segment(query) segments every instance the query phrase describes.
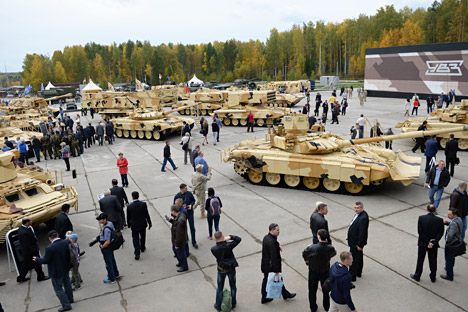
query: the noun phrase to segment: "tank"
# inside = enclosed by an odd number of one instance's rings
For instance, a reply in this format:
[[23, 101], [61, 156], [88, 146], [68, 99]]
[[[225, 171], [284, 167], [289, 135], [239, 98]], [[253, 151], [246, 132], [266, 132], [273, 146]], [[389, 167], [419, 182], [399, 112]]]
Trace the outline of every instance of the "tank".
[[[11, 101], [8, 106], [4, 105], [0, 105], [0, 111], [7, 115], [11, 115], [18, 116], [18, 115], [39, 114], [42, 116], [48, 116], [50, 111], [55, 118], [59, 114], [60, 110], [58, 108], [50, 106], [47, 102], [64, 98], [72, 97], [72, 93], [68, 93], [60, 96], [51, 97], [46, 99], [41, 97], [32, 97], [28, 95], [23, 97], [18, 98]], [[16, 119], [21, 119], [20, 116]]]
[[22, 217], [31, 216], [34, 225], [45, 223], [52, 226], [55, 218], [61, 211], [62, 204], [68, 204], [77, 211], [78, 209], [78, 194], [73, 186], [65, 186], [61, 180], [61, 173], [57, 171], [51, 171], [33, 166], [26, 166], [23, 168], [15, 168], [13, 161], [14, 154], [10, 152], [0, 152], [0, 243], [4, 243], [7, 232], [22, 225]]
[[372, 143], [392, 140], [426, 136], [445, 133], [451, 131], [468, 131], [468, 126], [462, 126], [448, 130], [444, 129], [429, 131], [408, 133], [350, 140], [328, 132], [308, 132], [308, 118], [303, 115], [288, 115], [283, 118], [281, 125], [273, 129], [269, 129], [265, 139], [243, 141], [234, 147], [222, 152], [222, 161], [227, 162], [234, 162], [234, 171], [254, 184], [264, 184], [272, 186], [284, 186], [295, 188], [333, 192], [343, 191], [352, 194], [359, 194], [378, 186], [387, 181], [399, 181], [406, 186], [419, 178], [421, 157], [409, 156], [400, 151], [396, 152]]
[[[209, 90], [211, 91], [199, 91], [190, 93], [188, 101], [180, 101], [172, 106], [172, 108], [178, 108], [188, 103], [198, 103], [198, 111], [199, 115], [205, 116], [209, 116], [216, 110], [221, 108], [224, 102], [227, 97], [225, 92], [215, 91]], [[178, 112], [182, 115], [196, 115], [196, 108], [192, 107], [191, 109], [181, 110]]]
[[172, 105], [177, 103], [178, 99], [178, 95], [179, 91], [177, 86], [175, 85], [162, 85], [160, 86], [154, 86], [153, 85], [152, 90], [156, 90], [159, 94], [160, 105], [163, 106], [172, 106]]
[[274, 103], [276, 99], [276, 95], [274, 91], [228, 91], [227, 94], [227, 99], [222, 108], [215, 111], [226, 126], [233, 125], [247, 126], [247, 116], [251, 111], [254, 116], [254, 119], [257, 126], [262, 126], [279, 122], [285, 114], [285, 110], [278, 108], [271, 108], [266, 106], [270, 103]]
[[[401, 128], [402, 132], [407, 133], [416, 131], [423, 121], [427, 120], [427, 130], [447, 129], [456, 128], [464, 124], [468, 124], [468, 100], [462, 100], [460, 105], [447, 107], [449, 108], [438, 109], [431, 113], [432, 116], [428, 117], [420, 117], [408, 119], [404, 122], [397, 124], [396, 128]], [[463, 131], [461, 132], [454, 132], [455, 138], [458, 139], [459, 149], [464, 151], [468, 150], [468, 131]], [[445, 148], [446, 143], [449, 139], [450, 132], [438, 135], [437, 136], [438, 141], [441, 148]]]
[[170, 114], [182, 110], [189, 109], [197, 104], [186, 105], [186, 106], [164, 112], [162, 111], [136, 111], [130, 113], [128, 117], [121, 117], [112, 119], [116, 136], [120, 138], [127, 138], [152, 139], [159, 140], [168, 135], [175, 132], [180, 134], [184, 121], [189, 124], [192, 129], [194, 122], [193, 118], [168, 116]]
[[39, 139], [41, 139], [43, 135], [39, 132], [29, 131], [24, 131], [17, 127], [1, 127], [0, 130], [0, 138], [8, 137], [10, 141], [15, 141], [16, 143], [16, 138], [19, 137], [25, 142], [27, 143], [32, 141], [32, 137], [35, 136]]
[[300, 94], [283, 94], [279, 93], [281, 94], [276, 94], [276, 99], [275, 103], [271, 104], [269, 104], [269, 106], [288, 107], [292, 107], [298, 103], [303, 99], [305, 98], [305, 96]]

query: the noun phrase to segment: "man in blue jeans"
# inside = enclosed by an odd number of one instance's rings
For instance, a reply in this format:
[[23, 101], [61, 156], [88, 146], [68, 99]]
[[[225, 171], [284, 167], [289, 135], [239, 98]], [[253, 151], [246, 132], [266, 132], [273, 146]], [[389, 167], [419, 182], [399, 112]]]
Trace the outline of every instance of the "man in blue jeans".
[[171, 205], [171, 217], [166, 219], [172, 223], [171, 230], [171, 239], [172, 245], [176, 255], [178, 262], [177, 266], [180, 268], [176, 271], [180, 273], [183, 272], [188, 271], [187, 255], [185, 249], [186, 244], [187, 246], [187, 219], [184, 213], [181, 212], [179, 207], [175, 205]]
[[217, 282], [216, 300], [214, 307], [217, 311], [221, 311], [221, 306], [223, 294], [223, 290], [226, 276], [228, 277], [231, 291], [232, 301], [232, 308], [234, 309], [236, 305], [236, 272], [235, 268], [239, 267], [232, 250], [241, 242], [241, 238], [237, 236], [232, 235], [225, 237], [221, 231], [217, 231], [214, 235], [216, 245], [211, 248], [211, 252], [217, 258], [217, 269], [218, 273]]
[[175, 170], [179, 167], [176, 167], [171, 157], [170, 146], [170, 141], [166, 141], [166, 144], [164, 148], [163, 155], [164, 158], [161, 170], [163, 172], [165, 172], [165, 168], [168, 161], [172, 166], [174, 171]]
[[446, 275], [440, 275], [441, 278], [446, 280], [453, 281], [454, 274], [453, 269], [455, 262], [455, 257], [449, 251], [447, 247], [461, 241], [461, 233], [463, 225], [461, 219], [458, 215], [459, 213], [456, 208], [450, 208], [448, 211], [448, 216], [449, 220], [444, 220], [444, 223], [448, 226], [445, 237], [446, 241], [445, 250], [445, 265]]
[[[439, 204], [445, 187], [449, 184], [450, 180], [450, 175], [448, 171], [445, 167], [445, 162], [442, 160], [440, 160], [437, 167], [433, 167], [427, 174], [426, 183], [425, 185], [430, 188], [429, 197], [431, 204], [435, 204], [434, 205], [437, 210]], [[436, 199], [433, 198], [436, 193]]]
[[176, 204], [176, 200], [180, 197], [183, 201], [183, 207], [186, 211], [187, 220], [189, 224], [190, 228], [192, 245], [196, 249], [198, 249], [198, 245], [196, 241], [195, 233], [196, 231], [194, 221], [194, 210], [193, 208], [196, 202], [195, 198], [191, 192], [187, 188], [186, 184], [182, 183], [179, 187], [181, 191], [175, 195], [174, 198], [173, 204]]
[[103, 227], [100, 233], [99, 239], [101, 252], [103, 256], [105, 262], [108, 275], [107, 279], [104, 279], [103, 282], [107, 284], [112, 284], [116, 282], [116, 278], [120, 277], [115, 258], [114, 252], [110, 246], [111, 240], [112, 231], [115, 231], [114, 225], [106, 219], [108, 218], [106, 213], [102, 213], [96, 218]]

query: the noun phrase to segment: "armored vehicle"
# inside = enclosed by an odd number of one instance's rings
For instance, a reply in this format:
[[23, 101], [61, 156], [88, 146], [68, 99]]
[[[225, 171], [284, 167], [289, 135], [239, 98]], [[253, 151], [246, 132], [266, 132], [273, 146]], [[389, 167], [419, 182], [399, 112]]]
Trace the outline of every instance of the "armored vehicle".
[[72, 94], [70, 93], [61, 96], [51, 97], [46, 99], [41, 97], [34, 97], [28, 96], [20, 97], [11, 101], [8, 106], [4, 105], [0, 106], [0, 110], [6, 115], [20, 115], [32, 113], [38, 113], [44, 116], [48, 116], [49, 111], [56, 117], [59, 113], [59, 109], [51, 106], [47, 102], [60, 99], [65, 98], [72, 96]]
[[288, 107], [292, 107], [298, 103], [303, 99], [305, 98], [305, 96], [300, 94], [276, 94], [276, 99], [275, 103], [269, 105], [269, 106]]
[[112, 120], [116, 136], [120, 138], [127, 138], [152, 139], [159, 140], [168, 135], [175, 132], [180, 134], [184, 121], [189, 124], [192, 129], [194, 122], [193, 118], [181, 117], [170, 117], [169, 114], [181, 110], [189, 109], [194, 106], [196, 106], [196, 103], [165, 112], [161, 111], [140, 111], [136, 110], [125, 117], [116, 118]]
[[[400, 181], [406, 186], [419, 178], [421, 158], [407, 155], [400, 151], [396, 153], [379, 145], [361, 145], [366, 143], [370, 143], [447, 133], [447, 130], [421, 131], [409, 133], [351, 140], [345, 139], [329, 132], [308, 132], [308, 117], [303, 115], [289, 115], [284, 117], [281, 125], [266, 134], [266, 139], [244, 141], [222, 153], [222, 158], [224, 162], [234, 161], [234, 171], [254, 184], [265, 184], [273, 186], [284, 185], [293, 188], [304, 187], [310, 190], [322, 190], [330, 192], [337, 192], [343, 189], [350, 194], [358, 194], [382, 184], [386, 181]], [[468, 131], [468, 126], [461, 126], [450, 131]]]
[[13, 152], [0, 152], [0, 243], [4, 243], [7, 232], [12, 229], [21, 226], [23, 217], [28, 216], [32, 218], [33, 224], [45, 223], [53, 226], [55, 217], [62, 211], [61, 208], [63, 204], [68, 204], [78, 210], [78, 194], [73, 186], [65, 186], [59, 177], [59, 172], [55, 171], [54, 172], [33, 166], [25, 166], [23, 169], [15, 168], [13, 160], [14, 156]]
[[265, 123], [272, 124], [280, 121], [281, 117], [285, 114], [285, 110], [270, 108], [266, 106], [270, 103], [273, 103], [276, 99], [275, 91], [227, 91], [227, 100], [221, 109], [215, 111], [226, 126], [231, 125], [238, 126], [236, 125], [247, 126], [247, 116], [251, 111], [254, 116], [254, 119], [257, 126], [264, 126]]
[[[468, 100], [462, 100], [460, 105], [456, 106], [451, 106], [447, 108], [439, 109], [433, 112], [431, 117], [427, 118], [422, 117], [409, 119], [403, 123], [399, 123], [396, 127], [402, 129], [402, 132], [407, 133], [416, 131], [423, 121], [427, 120], [427, 130], [448, 129], [457, 128], [461, 125], [468, 124]], [[454, 132], [454, 136], [458, 141], [459, 149], [464, 151], [468, 150], [468, 131], [463, 131], [461, 132]], [[445, 143], [449, 140], [449, 136], [451, 132], [450, 132], [437, 135], [439, 145], [443, 148], [445, 148]]]
[[[198, 91], [189, 94], [189, 101], [181, 101], [171, 107], [174, 108], [178, 108], [191, 103], [198, 103], [198, 111], [199, 115], [207, 116], [212, 114], [215, 110], [220, 109], [226, 98], [226, 92], [212, 91]], [[192, 109], [181, 110], [178, 112], [182, 115], [195, 115], [195, 107], [190, 108]]]
[[178, 100], [178, 95], [179, 91], [177, 86], [173, 85], [163, 85], [161, 86], [153, 86], [152, 89], [158, 91], [160, 103], [161, 106], [171, 106], [177, 102]]

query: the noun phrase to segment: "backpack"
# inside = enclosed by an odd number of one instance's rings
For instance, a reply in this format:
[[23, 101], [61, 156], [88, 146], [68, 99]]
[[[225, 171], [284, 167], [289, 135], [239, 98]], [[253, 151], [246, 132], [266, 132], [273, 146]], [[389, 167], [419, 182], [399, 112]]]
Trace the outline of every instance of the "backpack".
[[231, 292], [227, 289], [225, 288], [223, 291], [222, 296], [221, 311], [224, 312], [228, 312], [232, 310], [232, 297]]
[[112, 250], [116, 250], [120, 248], [124, 243], [125, 241], [121, 232], [121, 231], [114, 230], [111, 228], [107, 226], [103, 229], [107, 228], [111, 230], [111, 241], [109, 246]]
[[74, 266], [77, 262], [78, 255], [77, 250], [75, 247], [71, 242], [69, 245], [70, 264], [72, 266]]
[[210, 203], [210, 207], [212, 216], [219, 216], [221, 211], [220, 203], [218, 198], [215, 196], [211, 198]]
[[185, 152], [188, 148], [189, 142], [191, 138], [190, 136], [186, 143], [183, 144], [182, 148]]

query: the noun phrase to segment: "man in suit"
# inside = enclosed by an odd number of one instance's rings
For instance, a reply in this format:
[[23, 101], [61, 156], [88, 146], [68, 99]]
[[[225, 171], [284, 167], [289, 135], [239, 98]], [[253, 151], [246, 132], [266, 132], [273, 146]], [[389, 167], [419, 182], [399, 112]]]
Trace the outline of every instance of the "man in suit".
[[[427, 173], [426, 182], [425, 186], [430, 188], [429, 195], [430, 202], [434, 205], [437, 210], [445, 187], [449, 184], [450, 180], [450, 175], [448, 171], [445, 166], [445, 162], [441, 159], [438, 163], [438, 166], [434, 167]], [[434, 199], [434, 195], [436, 195], [435, 201]]]
[[37, 242], [37, 238], [32, 227], [32, 221], [30, 217], [25, 217], [22, 221], [22, 225], [18, 229], [18, 238], [21, 245], [20, 248], [23, 259], [20, 270], [19, 275], [16, 282], [21, 283], [29, 280], [30, 278], [26, 276], [29, 271], [34, 268], [37, 274], [37, 280], [41, 281], [49, 279], [49, 277], [45, 275], [40, 264], [33, 262], [33, 256], [39, 256], [39, 247]]
[[103, 193], [105, 195], [99, 202], [101, 212], [105, 212], [108, 217], [108, 220], [111, 221], [115, 228], [115, 230], [122, 230], [123, 224], [121, 218], [122, 212], [123, 210], [116, 195], [111, 195], [110, 190]]
[[60, 239], [65, 239], [65, 236], [68, 231], [73, 231], [73, 226], [68, 216], [70, 209], [70, 205], [68, 204], [63, 204], [62, 207], [62, 213], [61, 213], [56, 217], [55, 224], [55, 229], [59, 234]]
[[363, 203], [358, 201], [354, 206], [355, 215], [350, 224], [347, 237], [348, 243], [353, 259], [353, 263], [350, 268], [350, 272], [352, 279], [352, 281], [356, 281], [356, 277], [361, 277], [362, 273], [363, 265], [363, 248], [367, 243], [368, 233], [369, 219], [368, 214], [364, 210]]
[[448, 226], [445, 237], [446, 238], [445, 253], [445, 265], [446, 275], [440, 275], [441, 278], [446, 280], [453, 281], [453, 269], [455, 262], [455, 257], [449, 254], [447, 247], [460, 241], [461, 241], [461, 234], [463, 225], [461, 219], [458, 215], [459, 211], [455, 208], [450, 208], [448, 211], [448, 216], [449, 220], [445, 220], [444, 223]]
[[432, 203], [427, 206], [427, 214], [419, 217], [418, 222], [418, 252], [417, 265], [415, 273], [410, 275], [411, 278], [419, 282], [423, 270], [423, 266], [426, 254], [427, 252], [430, 270], [430, 278], [433, 283], [436, 281], [437, 261], [437, 254], [439, 246], [439, 240], [442, 238], [444, 230], [444, 225], [443, 220], [435, 215], [435, 207]]
[[457, 157], [458, 145], [458, 140], [455, 140], [454, 134], [450, 134], [450, 140], [446, 142], [445, 152], [446, 160], [446, 164], [449, 168], [450, 175], [453, 177], [454, 173], [454, 169]]
[[70, 252], [69, 250], [70, 240], [63, 240], [59, 238], [57, 231], [53, 230], [48, 233], [50, 244], [45, 250], [45, 254], [43, 258], [33, 257], [33, 260], [39, 264], [48, 264], [48, 271], [51, 278], [52, 284], [56, 294], [62, 306], [58, 311], [68, 311], [72, 309], [71, 305], [74, 301], [73, 297], [73, 293], [69, 276], [70, 262]]
[[426, 155], [426, 161], [425, 172], [428, 172], [430, 168], [430, 163], [433, 157], [435, 160], [438, 149], [437, 135], [433, 135], [430, 140], [427, 141], [426, 146], [425, 157]]
[[135, 258], [137, 261], [140, 257], [140, 251], [144, 253], [146, 249], [145, 245], [146, 237], [146, 228], [148, 225], [148, 230], [151, 230], [152, 224], [148, 211], [146, 203], [139, 200], [139, 194], [136, 190], [132, 194], [133, 202], [128, 206], [127, 211], [127, 215], [128, 227], [131, 229], [132, 233], [133, 242]]
[[[325, 216], [328, 212], [328, 208], [327, 205], [321, 202], [318, 202], [317, 208], [311, 216], [310, 219], [310, 227], [313, 237], [313, 243], [315, 244], [319, 243], [318, 235], [317, 234], [318, 230], [322, 229], [326, 230], [328, 235], [328, 222], [325, 218]], [[331, 245], [331, 241], [330, 237], [327, 237], [327, 242]]]
[[[278, 273], [282, 272], [282, 262], [280, 253], [282, 250], [282, 248], [277, 240], [280, 233], [280, 229], [278, 224], [273, 223], [269, 225], [269, 232], [263, 239], [262, 245], [262, 249], [261, 270], [264, 275], [262, 283], [261, 294], [262, 294], [261, 303], [264, 304], [269, 302], [274, 299], [267, 298], [267, 286], [268, 276], [270, 272]], [[294, 293], [290, 293], [283, 284], [282, 293], [283, 299], [285, 300], [294, 298], [297, 295]]]
[[125, 204], [127, 205], [129, 204], [127, 196], [125, 191], [123, 187], [119, 187], [117, 179], [113, 179], [112, 182], [112, 188], [110, 188], [110, 191], [111, 195], [115, 195], [117, 198], [122, 209], [121, 214], [121, 218], [123, 222], [123, 226], [127, 226], [127, 224], [125, 218], [125, 214], [124, 210]]

